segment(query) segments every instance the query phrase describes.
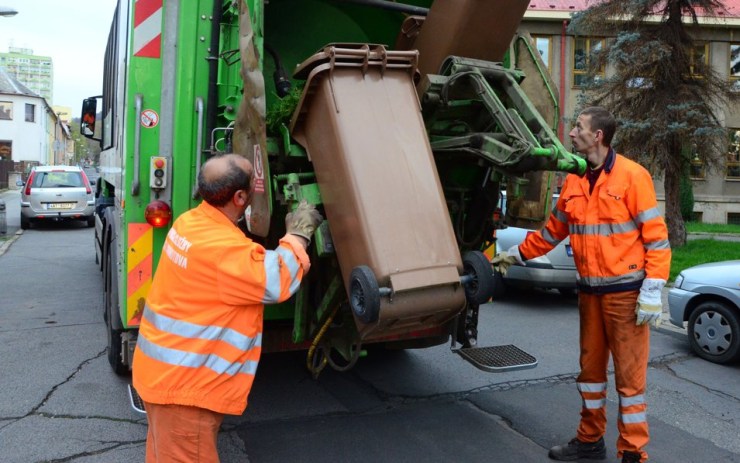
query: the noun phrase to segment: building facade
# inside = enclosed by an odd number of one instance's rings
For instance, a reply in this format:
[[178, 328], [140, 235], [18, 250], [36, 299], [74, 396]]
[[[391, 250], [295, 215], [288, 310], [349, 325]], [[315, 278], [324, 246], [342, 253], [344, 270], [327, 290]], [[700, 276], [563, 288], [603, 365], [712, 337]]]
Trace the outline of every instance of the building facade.
[[7, 71], [19, 81], [36, 94], [41, 96], [50, 104], [53, 100], [53, 63], [51, 57], [33, 55], [33, 50], [24, 48], [13, 47], [9, 47], [9, 53], [0, 53], [0, 67], [4, 67]]
[[[559, 138], [568, 146], [568, 134], [572, 118], [585, 82], [587, 65], [585, 61], [591, 52], [603, 46], [610, 37], [593, 37], [575, 36], [568, 31], [569, 22], [573, 13], [586, 9], [589, 5], [587, 0], [531, 0], [520, 29], [531, 33], [536, 47], [540, 52], [559, 90], [561, 122], [558, 132]], [[718, 109], [729, 136], [725, 165], [717, 172], [707, 170], [698, 155], [693, 161], [691, 171], [695, 204], [694, 208], [696, 220], [708, 223], [740, 223], [740, 108], [726, 107]], [[728, 12], [720, 17], [699, 17], [699, 27], [690, 26], [689, 30], [696, 43], [692, 56], [694, 64], [693, 72], [700, 73], [702, 68], [710, 66], [737, 86], [740, 92], [740, 0], [724, 0]], [[659, 201], [664, 202], [663, 184], [661, 178], [655, 178]], [[607, 66], [602, 72], [606, 77], [610, 70]]]
[[70, 134], [69, 129], [42, 97], [36, 94], [22, 84], [0, 66], [0, 158], [24, 165], [45, 164], [68, 164]]

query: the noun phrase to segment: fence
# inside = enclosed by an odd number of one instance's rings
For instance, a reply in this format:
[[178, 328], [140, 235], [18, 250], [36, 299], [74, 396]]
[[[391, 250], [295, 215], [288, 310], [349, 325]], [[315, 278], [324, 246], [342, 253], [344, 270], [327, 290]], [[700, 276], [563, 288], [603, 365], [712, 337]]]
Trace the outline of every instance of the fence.
[[4, 159], [0, 159], [0, 190], [9, 188], [8, 181], [10, 173], [14, 171], [14, 163], [12, 160]]

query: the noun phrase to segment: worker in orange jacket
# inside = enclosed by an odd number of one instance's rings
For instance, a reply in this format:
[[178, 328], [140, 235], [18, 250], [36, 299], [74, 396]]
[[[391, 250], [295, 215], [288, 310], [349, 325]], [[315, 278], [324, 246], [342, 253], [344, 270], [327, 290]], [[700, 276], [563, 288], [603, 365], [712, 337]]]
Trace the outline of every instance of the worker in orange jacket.
[[181, 215], [174, 223], [167, 235], [160, 260], [146, 301], [133, 361], [133, 384], [144, 401], [149, 426], [146, 449], [146, 462], [219, 462], [216, 444], [218, 430], [225, 414], [241, 414], [245, 409], [261, 353], [264, 304], [277, 303], [285, 300], [295, 293], [311, 264], [305, 250], [315, 229], [322, 220], [318, 212], [304, 202], [285, 218], [287, 231], [276, 250], [268, 250], [247, 238], [237, 225], [250, 202], [252, 166], [248, 160], [235, 154], [213, 157], [203, 165], [198, 177], [198, 190], [204, 201], [197, 207]]
[[582, 397], [581, 421], [575, 438], [566, 444], [553, 447], [548, 454], [551, 459], [566, 461], [586, 458], [600, 460], [607, 457], [603, 437], [606, 425], [607, 369], [611, 352], [619, 401], [619, 413], [617, 451], [623, 463], [647, 461], [648, 456], [644, 449], [649, 440], [645, 395], [649, 345], [649, 324], [659, 322], [662, 311], [661, 293], [669, 274], [671, 255], [665, 222], [659, 210], [651, 176], [643, 167], [615, 152], [610, 145], [616, 129], [616, 120], [602, 107], [588, 107], [581, 113], [569, 135], [576, 150], [585, 156], [588, 166], [585, 177], [568, 174], [556, 205], [544, 229], [527, 237], [524, 242], [494, 257], [492, 264], [504, 271], [511, 264], [525, 265], [525, 260], [544, 255], [569, 235], [578, 274], [580, 329], [580, 372], [576, 384]]

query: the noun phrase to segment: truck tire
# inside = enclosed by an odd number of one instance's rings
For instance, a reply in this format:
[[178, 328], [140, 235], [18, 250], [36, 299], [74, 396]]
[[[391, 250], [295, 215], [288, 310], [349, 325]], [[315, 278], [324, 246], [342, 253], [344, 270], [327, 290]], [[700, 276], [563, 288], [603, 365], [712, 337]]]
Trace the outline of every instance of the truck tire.
[[481, 251], [469, 251], [463, 255], [463, 267], [465, 273], [472, 276], [474, 280], [465, 285], [466, 298], [473, 304], [478, 305], [486, 303], [492, 296], [494, 292], [495, 286], [493, 267], [487, 257]]
[[122, 360], [122, 330], [113, 328], [113, 317], [118, 316], [117, 304], [113, 298], [117, 298], [115, 293], [112, 289], [114, 284], [117, 284], [117, 280], [114, 280], [112, 275], [113, 271], [112, 260], [110, 254], [110, 244], [106, 244], [107, 254], [105, 260], [106, 263], [104, 273], [104, 294], [105, 316], [107, 336], [107, 355], [109, 363], [116, 374], [121, 376], [125, 376], [129, 374], [129, 370]]
[[367, 324], [376, 322], [379, 316], [380, 302], [380, 296], [378, 282], [372, 270], [368, 266], [362, 265], [352, 269], [350, 276], [350, 305], [353, 312], [358, 319]]

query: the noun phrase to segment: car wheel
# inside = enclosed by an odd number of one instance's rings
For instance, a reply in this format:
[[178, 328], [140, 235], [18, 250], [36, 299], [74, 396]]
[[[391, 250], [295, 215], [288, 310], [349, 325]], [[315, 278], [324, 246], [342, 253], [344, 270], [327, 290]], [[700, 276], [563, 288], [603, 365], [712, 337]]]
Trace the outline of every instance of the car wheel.
[[91, 228], [95, 226], [95, 217], [93, 216], [86, 218], [86, 223], [88, 228]]
[[733, 309], [723, 302], [717, 301], [707, 301], [698, 305], [692, 312], [689, 318], [688, 329], [688, 334], [691, 346], [697, 355], [708, 361], [721, 364], [731, 363], [740, 359], [740, 322], [737, 311]]
[[20, 220], [21, 224], [21, 229], [26, 230], [30, 229], [31, 227], [31, 223], [30, 219], [24, 216], [21, 216]]

